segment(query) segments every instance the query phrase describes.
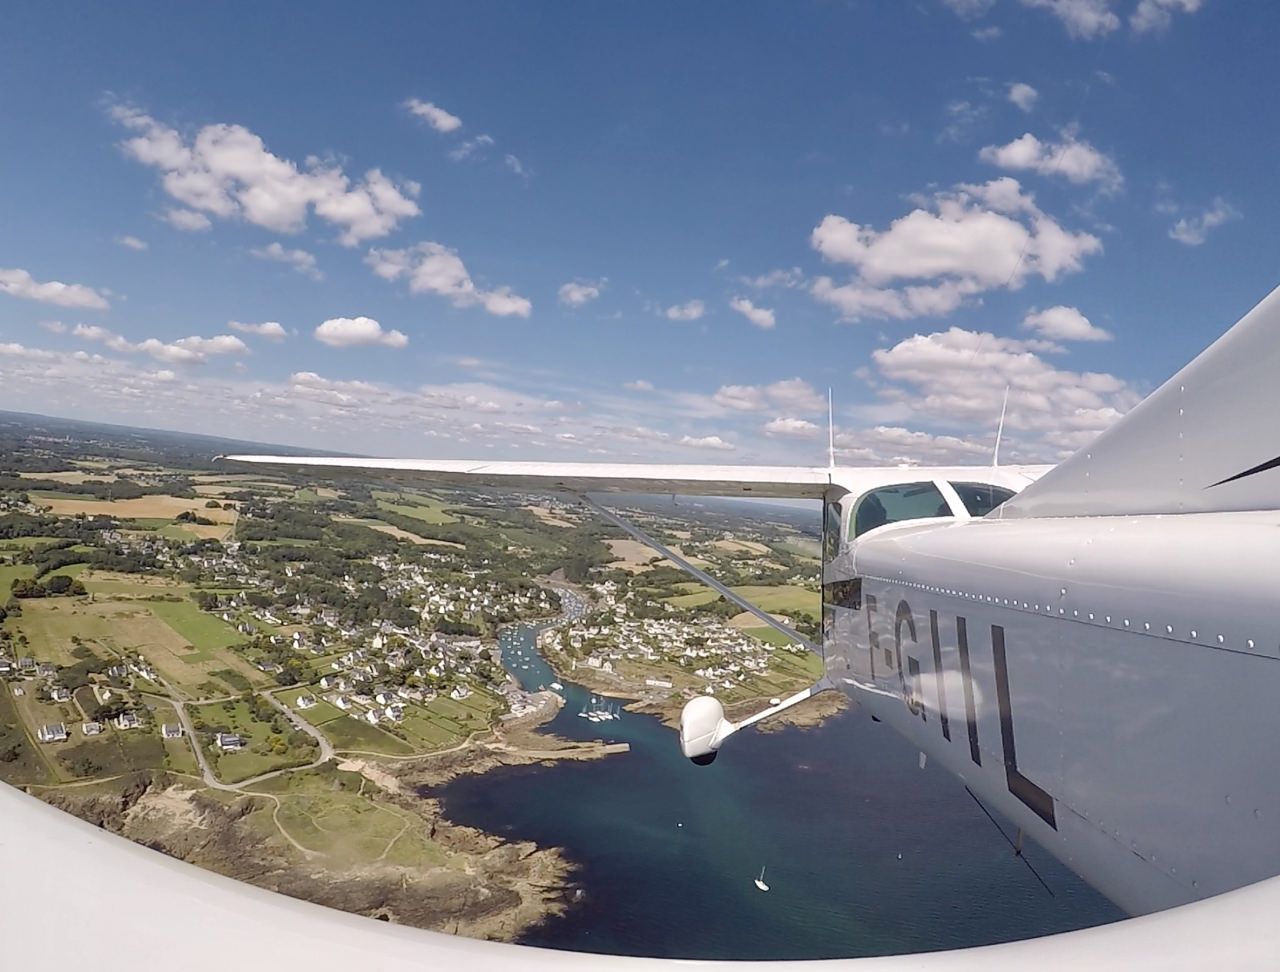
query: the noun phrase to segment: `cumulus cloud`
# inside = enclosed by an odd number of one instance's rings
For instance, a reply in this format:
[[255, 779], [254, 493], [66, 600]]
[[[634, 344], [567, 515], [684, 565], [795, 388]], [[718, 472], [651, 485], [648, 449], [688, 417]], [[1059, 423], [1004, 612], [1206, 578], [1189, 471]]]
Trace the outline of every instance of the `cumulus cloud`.
[[285, 329], [280, 323], [272, 321], [257, 323], [245, 323], [231, 320], [228, 325], [231, 329], [241, 333], [253, 334], [277, 342], [284, 340], [288, 336]]
[[652, 383], [642, 379], [626, 382], [623, 386], [626, 390], [641, 392], [650, 392], [654, 390]]
[[776, 325], [775, 314], [773, 310], [755, 306], [751, 300], [743, 297], [736, 297], [729, 301], [730, 307], [744, 316], [753, 324], [762, 329], [771, 329]]
[[1220, 197], [1214, 199], [1212, 205], [1196, 216], [1180, 218], [1169, 231], [1169, 237], [1188, 246], [1196, 246], [1204, 243], [1210, 230], [1227, 222], [1241, 218], [1241, 213], [1234, 207]]
[[304, 229], [310, 212], [340, 228], [339, 242], [349, 246], [390, 233], [402, 219], [420, 215], [415, 201], [420, 186], [410, 181], [395, 183], [376, 168], [368, 170], [356, 184], [338, 166], [313, 156], [307, 159], [303, 168], [270, 152], [259, 136], [240, 125], [214, 124], [203, 127], [190, 139], [135, 108], [117, 104], [108, 109], [112, 118], [135, 134], [120, 145], [128, 156], [162, 172], [161, 187], [186, 209], [170, 209], [167, 220], [182, 229], [206, 229], [209, 218], [240, 219], [278, 233], [297, 233]]
[[727, 410], [753, 412], [773, 409], [795, 413], [810, 414], [826, 411], [826, 400], [815, 391], [809, 383], [797, 377], [760, 386], [746, 385], [725, 385], [720, 387], [712, 397], [713, 403]]
[[392, 282], [404, 276], [412, 293], [429, 293], [444, 297], [456, 307], [482, 306], [487, 312], [496, 316], [515, 316], [526, 318], [531, 314], [531, 301], [515, 294], [506, 286], [485, 290], [476, 286], [456, 251], [436, 242], [423, 242], [403, 250], [370, 250], [365, 261], [378, 276]]
[[202, 213], [191, 210], [176, 208], [169, 208], [162, 218], [173, 227], [185, 232], [202, 232], [210, 229], [212, 224], [209, 218]]
[[67, 332], [67, 327], [63, 322], [54, 320], [40, 322], [39, 326], [50, 333], [61, 334]]
[[685, 435], [675, 442], [680, 446], [697, 449], [704, 449], [718, 451], [734, 451], [736, 446], [723, 440], [719, 436], [713, 435], [702, 437], [694, 437]]
[[1088, 40], [1105, 36], [1120, 27], [1120, 20], [1110, 9], [1110, 0], [1020, 0], [1023, 6], [1047, 10], [1063, 24], [1069, 36]]
[[939, 193], [883, 231], [856, 224], [841, 216], [827, 215], [811, 234], [811, 245], [829, 262], [853, 266], [856, 274], [848, 284], [839, 285], [827, 276], [817, 278], [811, 287], [813, 297], [836, 308], [846, 321], [870, 318], [905, 319], [949, 314], [967, 298], [995, 288], [1018, 289], [1029, 276], [1036, 275], [1051, 283], [1063, 274], [1081, 270], [1084, 257], [1101, 251], [1101, 241], [1088, 233], [1070, 233], [1035, 206], [1033, 196], [1023, 193], [1018, 181], [1005, 176], [982, 185], [961, 185], [952, 193]]
[[909, 337], [890, 348], [874, 351], [871, 359], [885, 385], [879, 390], [883, 398], [900, 406], [913, 417], [957, 426], [975, 422], [994, 428], [1000, 414], [1005, 387], [1010, 388], [1006, 424], [1008, 429], [1037, 431], [1048, 446], [1065, 455], [1091, 440], [1136, 403], [1139, 397], [1123, 380], [1105, 373], [1079, 373], [1055, 368], [1038, 354], [1039, 344], [953, 327], [946, 331]]
[[1121, 187], [1123, 180], [1115, 161], [1086, 142], [1077, 139], [1069, 132], [1060, 143], [1043, 142], [1030, 133], [1026, 133], [1004, 146], [985, 146], [978, 155], [982, 160], [1007, 170], [1030, 170], [1045, 176], [1060, 175], [1077, 185], [1096, 181], [1104, 191], [1113, 192]]
[[1112, 335], [1105, 330], [1094, 325], [1077, 308], [1059, 305], [1041, 311], [1034, 309], [1027, 314], [1022, 323], [1023, 328], [1039, 334], [1051, 340], [1076, 341], [1106, 341], [1112, 339]]
[[404, 103], [404, 107], [414, 115], [424, 120], [436, 131], [444, 133], [452, 132], [462, 126], [462, 120], [454, 115], [430, 102], [425, 102], [415, 98], [409, 98]]
[[818, 437], [822, 429], [814, 423], [803, 419], [787, 418], [777, 418], [761, 426], [763, 433], [768, 436], [801, 440], [812, 440]]
[[126, 235], [117, 238], [117, 243], [128, 248], [140, 251], [144, 251], [148, 249], [147, 243], [133, 236]]
[[323, 279], [323, 275], [317, 268], [315, 255], [301, 249], [287, 249], [280, 242], [276, 241], [263, 248], [255, 248], [250, 251], [252, 255], [260, 259], [284, 263], [290, 266], [297, 272], [317, 281]]
[[1172, 24], [1172, 12], [1178, 11], [1190, 14], [1198, 11], [1202, 4], [1202, 0], [1141, 0], [1130, 19], [1130, 24], [1135, 33], [1165, 30]]
[[561, 303], [573, 307], [579, 307], [600, 296], [605, 280], [599, 281], [577, 281], [563, 284], [558, 291], [558, 296]]
[[1018, 82], [1009, 84], [1007, 96], [1008, 100], [1023, 111], [1029, 113], [1037, 102], [1039, 95], [1036, 89], [1030, 85], [1022, 82]]
[[16, 297], [66, 307], [97, 309], [108, 309], [109, 303], [98, 291], [85, 285], [64, 283], [60, 281], [37, 282], [26, 269], [0, 269], [0, 292]]
[[401, 331], [393, 330], [384, 332], [378, 321], [362, 316], [355, 318], [337, 318], [326, 320], [314, 330], [314, 336], [317, 340], [331, 347], [342, 348], [361, 346], [383, 346], [397, 348], [406, 346], [409, 340]]
[[705, 305], [702, 300], [693, 299], [684, 304], [670, 306], [663, 312], [667, 319], [674, 321], [692, 321], [700, 319], [705, 314]]
[[135, 343], [101, 326], [77, 324], [71, 331], [72, 335], [81, 339], [101, 343], [113, 351], [129, 354], [143, 353], [162, 363], [192, 365], [205, 363], [209, 357], [236, 354], [249, 354], [249, 349], [241, 339], [232, 335], [220, 335], [212, 337], [190, 336], [171, 342], [165, 342], [155, 338], [148, 338]]

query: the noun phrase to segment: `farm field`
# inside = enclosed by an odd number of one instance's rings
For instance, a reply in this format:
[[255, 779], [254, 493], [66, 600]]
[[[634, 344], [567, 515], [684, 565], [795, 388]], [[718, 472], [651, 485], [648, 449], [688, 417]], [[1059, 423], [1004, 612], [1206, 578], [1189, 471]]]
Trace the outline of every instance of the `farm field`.
[[374, 491], [373, 496], [379, 508], [404, 516], [415, 518], [429, 524], [440, 525], [458, 522], [457, 518], [446, 511], [445, 504], [434, 498], [416, 494], [408, 494], [385, 491]]
[[216, 649], [223, 649], [244, 643], [244, 639], [232, 626], [215, 615], [200, 610], [195, 603], [185, 599], [180, 601], [157, 600], [147, 603], [152, 611], [193, 645], [198, 651], [207, 652]]
[[422, 537], [376, 519], [348, 517], [339, 516], [334, 518], [335, 522], [365, 526], [388, 535], [420, 545], [431, 545], [452, 547], [458, 549], [464, 549], [464, 545], [459, 543]]
[[[815, 618], [820, 617], [820, 593], [791, 585], [767, 586], [746, 585], [732, 588], [733, 591], [769, 613], [789, 615], [806, 614]], [[676, 607], [690, 608], [715, 601], [721, 595], [708, 588], [702, 588], [693, 592], [665, 599]]]

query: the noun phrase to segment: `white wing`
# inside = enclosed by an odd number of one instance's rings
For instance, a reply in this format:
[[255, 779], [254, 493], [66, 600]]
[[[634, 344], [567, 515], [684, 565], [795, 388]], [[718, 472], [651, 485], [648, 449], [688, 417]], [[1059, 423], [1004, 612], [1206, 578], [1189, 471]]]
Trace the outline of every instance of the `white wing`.
[[749, 495], [791, 498], [820, 498], [831, 481], [832, 470], [821, 467], [788, 467], [517, 461], [447, 460], [231, 455], [226, 460], [295, 471], [299, 466], [334, 473], [377, 473], [400, 479], [460, 485], [585, 492], [632, 492], [701, 495]]

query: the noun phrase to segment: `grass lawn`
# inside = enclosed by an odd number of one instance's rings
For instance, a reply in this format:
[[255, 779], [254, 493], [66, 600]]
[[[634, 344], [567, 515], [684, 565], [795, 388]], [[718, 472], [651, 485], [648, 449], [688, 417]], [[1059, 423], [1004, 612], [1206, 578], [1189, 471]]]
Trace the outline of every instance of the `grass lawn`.
[[129, 574], [116, 572], [93, 570], [86, 570], [79, 578], [91, 594], [106, 596], [119, 595], [137, 597], [146, 597], [158, 594], [171, 594], [183, 597], [187, 596], [192, 587], [170, 578], [146, 574]]
[[792, 640], [781, 632], [771, 627], [762, 626], [739, 629], [744, 633], [768, 644], [780, 646], [791, 644]]
[[8, 599], [10, 590], [14, 581], [20, 579], [29, 579], [33, 577], [35, 569], [31, 564], [21, 564], [19, 565], [0, 565], [0, 598]]
[[154, 613], [191, 643], [197, 650], [224, 649], [243, 644], [245, 639], [233, 627], [216, 616], [201, 610], [193, 601], [152, 601], [147, 604]]
[[385, 732], [377, 727], [347, 715], [324, 724], [324, 732], [334, 747], [339, 750], [354, 750], [391, 755], [410, 755], [415, 751], [409, 744]]
[[383, 862], [404, 868], [421, 869], [447, 864], [450, 854], [430, 839], [430, 825], [415, 814], [368, 797], [369, 785], [357, 774], [331, 770], [296, 772], [285, 781], [273, 780], [261, 789], [274, 795], [281, 801], [277, 818], [290, 836], [307, 849], [325, 856], [327, 867], [345, 869], [367, 867]]
[[[257, 720], [244, 702], [237, 701], [233, 703], [211, 703], [192, 706], [190, 712], [204, 722], [206, 729], [201, 734], [201, 740], [210, 762], [219, 778], [227, 782], [236, 782], [269, 771], [308, 762], [315, 756], [314, 747], [281, 754], [252, 752], [254, 748], [262, 747], [276, 735], [271, 732], [271, 724]], [[242, 751], [222, 753], [211, 740], [213, 731], [225, 731], [238, 734], [249, 741]], [[284, 717], [280, 714], [279, 721], [287, 734], [289, 730]]]
[[34, 737], [28, 735], [10, 694], [10, 687], [0, 682], [0, 753], [13, 753], [13, 759], [0, 760], [0, 780], [12, 785], [49, 783], [55, 779], [40, 751]]

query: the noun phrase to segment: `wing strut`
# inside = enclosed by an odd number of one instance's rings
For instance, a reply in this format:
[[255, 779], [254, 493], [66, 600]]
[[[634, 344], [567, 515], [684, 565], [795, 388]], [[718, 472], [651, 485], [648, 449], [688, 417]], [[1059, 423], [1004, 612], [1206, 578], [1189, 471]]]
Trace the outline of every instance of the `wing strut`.
[[[826, 675], [813, 685], [756, 714], [734, 723], [725, 719], [722, 703], [712, 696], [699, 696], [690, 700], [682, 710], [680, 724], [681, 747], [684, 755], [699, 765], [706, 765], [713, 761], [721, 745], [732, 734], [799, 703], [823, 691], [838, 688]], [[576, 497], [588, 507], [636, 539], [650, 547], [695, 578], [789, 638], [821, 656], [821, 648], [732, 590], [620, 516], [598, 504], [585, 494], [578, 493]]]

